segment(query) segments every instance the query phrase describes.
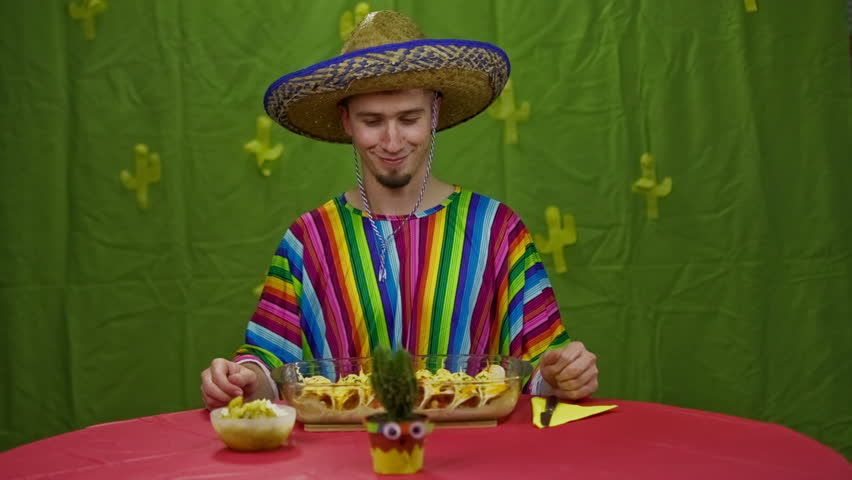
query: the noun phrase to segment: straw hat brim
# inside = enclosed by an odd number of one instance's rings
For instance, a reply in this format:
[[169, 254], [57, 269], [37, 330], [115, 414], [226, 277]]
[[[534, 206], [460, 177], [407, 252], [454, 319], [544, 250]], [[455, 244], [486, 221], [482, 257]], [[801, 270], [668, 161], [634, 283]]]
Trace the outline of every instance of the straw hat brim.
[[479, 114], [495, 100], [504, 87], [510, 72], [509, 58], [500, 48], [488, 43], [462, 40], [416, 40], [407, 42], [383, 45], [354, 51], [282, 77], [270, 86], [264, 98], [264, 106], [269, 116], [281, 125], [295, 133], [320, 140], [348, 144], [351, 140], [342, 127], [337, 106], [341, 100], [354, 95], [389, 90], [423, 88], [440, 92], [443, 98], [437, 128], [441, 130], [457, 125]]

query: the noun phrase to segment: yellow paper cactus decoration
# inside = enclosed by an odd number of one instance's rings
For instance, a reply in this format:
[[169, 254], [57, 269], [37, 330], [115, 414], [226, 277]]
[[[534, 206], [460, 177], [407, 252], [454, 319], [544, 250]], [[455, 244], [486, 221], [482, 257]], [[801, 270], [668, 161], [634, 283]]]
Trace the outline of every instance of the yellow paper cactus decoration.
[[81, 0], [80, 3], [73, 3], [69, 4], [69, 13], [73, 20], [81, 20], [85, 38], [89, 40], [93, 40], [96, 34], [95, 29], [95, 16], [104, 12], [107, 8], [107, 4], [105, 0]]
[[549, 238], [546, 239], [540, 235], [535, 234], [535, 242], [538, 249], [541, 253], [552, 254], [553, 256], [555, 267], [557, 273], [563, 273], [567, 271], [567, 266], [563, 250], [564, 247], [575, 244], [577, 239], [575, 220], [572, 214], [561, 215], [559, 208], [555, 206], [548, 206], [545, 210], [545, 217]]
[[649, 219], [659, 219], [658, 198], [670, 195], [672, 188], [672, 179], [669, 177], [664, 178], [662, 183], [658, 183], [656, 173], [653, 156], [649, 153], [646, 153], [641, 156], [640, 161], [642, 176], [632, 186], [632, 191], [646, 196], [646, 205], [647, 215]]
[[136, 191], [137, 204], [140, 209], [147, 209], [149, 204], [148, 191], [148, 185], [159, 182], [161, 178], [161, 163], [158, 153], [150, 153], [146, 144], [137, 144], [134, 149], [135, 153], [135, 176], [125, 169], [120, 172], [120, 181], [127, 189]]
[[271, 164], [281, 156], [283, 152], [283, 145], [277, 143], [274, 147], [270, 145], [270, 133], [271, 119], [265, 115], [257, 116], [256, 129], [256, 138], [248, 142], [244, 145], [245, 150], [255, 155], [258, 169], [263, 176], [271, 176]]
[[342, 14], [340, 18], [339, 25], [340, 38], [344, 41], [346, 40], [354, 29], [370, 12], [370, 7], [368, 3], [364, 2], [359, 2], [353, 11], [347, 11]]
[[492, 105], [488, 108], [488, 112], [492, 117], [505, 121], [504, 130], [504, 144], [511, 145], [518, 144], [519, 138], [517, 124], [528, 120], [530, 116], [530, 106], [529, 102], [525, 101], [521, 104], [520, 108], [516, 108], [514, 90], [511, 78], [507, 83], [502, 93]]
[[758, 10], [757, 1], [758, 0], [744, 0], [746, 12], [755, 12]]

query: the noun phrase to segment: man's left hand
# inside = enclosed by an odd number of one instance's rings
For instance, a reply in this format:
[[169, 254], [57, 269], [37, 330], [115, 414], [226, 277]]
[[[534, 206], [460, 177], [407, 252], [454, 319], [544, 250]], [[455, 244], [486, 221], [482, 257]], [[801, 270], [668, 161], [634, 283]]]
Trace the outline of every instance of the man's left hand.
[[578, 400], [587, 397], [595, 392], [598, 388], [598, 369], [596, 365], [596, 356], [587, 350], [582, 342], [574, 341], [562, 348], [548, 351], [543, 354], [540, 361], [540, 371], [544, 379], [552, 388], [557, 397], [568, 400]]

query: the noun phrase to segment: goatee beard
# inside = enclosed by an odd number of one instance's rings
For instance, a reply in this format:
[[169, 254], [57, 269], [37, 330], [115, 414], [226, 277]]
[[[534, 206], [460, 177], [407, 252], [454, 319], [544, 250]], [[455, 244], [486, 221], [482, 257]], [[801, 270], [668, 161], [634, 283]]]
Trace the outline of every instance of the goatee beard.
[[394, 189], [398, 189], [407, 186], [410, 182], [412, 178], [412, 174], [399, 175], [393, 174], [388, 175], [377, 175], [376, 178], [379, 183], [383, 186], [387, 188]]

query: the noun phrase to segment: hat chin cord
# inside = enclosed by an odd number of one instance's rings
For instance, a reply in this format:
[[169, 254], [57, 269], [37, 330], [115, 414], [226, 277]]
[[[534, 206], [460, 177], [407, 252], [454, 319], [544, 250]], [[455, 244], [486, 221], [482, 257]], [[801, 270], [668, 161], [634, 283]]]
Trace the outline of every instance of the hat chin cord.
[[369, 203], [361, 172], [361, 161], [357, 149], [353, 143], [354, 167], [362, 202], [364, 209], [367, 213], [374, 235], [380, 247], [378, 278], [379, 282], [385, 282], [387, 277], [386, 264], [386, 258], [388, 243], [393, 239], [397, 233], [417, 211], [423, 199], [430, 175], [434, 151], [437, 124], [438, 104], [438, 93], [436, 93], [432, 103], [431, 134], [430, 145], [427, 158], [427, 167], [426, 172], [417, 201], [413, 209], [397, 227], [386, 237], [382, 236], [378, 228], [372, 212]]

